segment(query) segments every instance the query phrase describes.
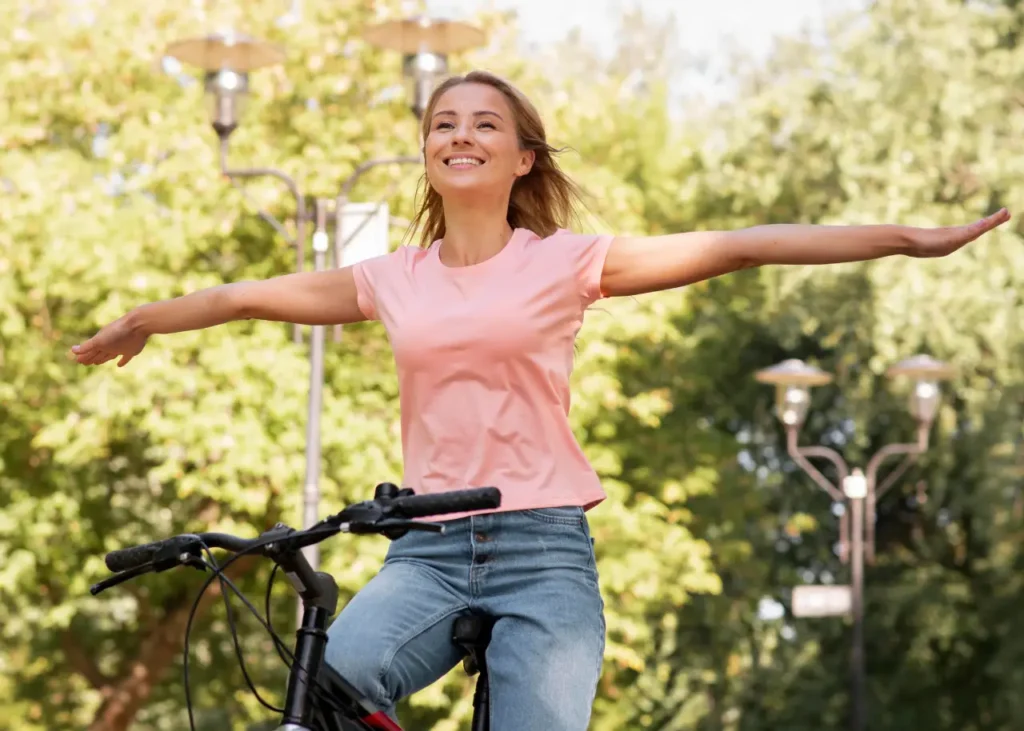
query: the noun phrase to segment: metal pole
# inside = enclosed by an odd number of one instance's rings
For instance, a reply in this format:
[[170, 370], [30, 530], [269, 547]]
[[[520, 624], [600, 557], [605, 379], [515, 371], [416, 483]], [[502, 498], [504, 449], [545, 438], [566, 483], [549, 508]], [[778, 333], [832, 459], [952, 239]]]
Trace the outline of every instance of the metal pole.
[[851, 731], [864, 731], [866, 727], [866, 677], [864, 643], [864, 608], [863, 604], [865, 547], [864, 538], [864, 497], [850, 497], [849, 501], [852, 517], [852, 548], [851, 567], [853, 630], [853, 637], [851, 653]]
[[[335, 226], [333, 244], [333, 266], [341, 269], [343, 258], [343, 250], [345, 246], [343, 214], [347, 203], [347, 194], [343, 193], [337, 196], [335, 200]], [[342, 338], [342, 324], [335, 324], [333, 330], [333, 339], [335, 343], [340, 343]], [[348, 190], [351, 186], [352, 178], [345, 180], [342, 186], [342, 190]]]
[[[302, 528], [306, 529], [316, 523], [318, 518], [320, 495], [319, 485], [321, 454], [321, 416], [323, 399], [325, 326], [313, 325], [311, 334], [309, 355], [310, 363], [307, 424], [306, 428], [304, 498]], [[328, 200], [318, 198], [315, 203], [316, 229], [313, 237], [314, 271], [323, 271], [330, 242], [326, 229]], [[313, 570], [319, 570], [319, 547], [314, 545], [302, 549]]]
[[[319, 485], [321, 454], [321, 419], [324, 377], [324, 344], [325, 328], [321, 325], [313, 325], [310, 339], [310, 370], [308, 396], [308, 407], [305, 442], [305, 477], [304, 482], [302, 528], [307, 529], [318, 521], [320, 495]], [[316, 199], [315, 204], [315, 220], [316, 226], [313, 238], [314, 271], [324, 271], [326, 254], [329, 247], [329, 238], [326, 232], [327, 204], [326, 199]], [[318, 570], [320, 561], [319, 545], [312, 545], [301, 549], [313, 570]], [[297, 601], [296, 626], [301, 630], [303, 615], [303, 604], [300, 596]]]

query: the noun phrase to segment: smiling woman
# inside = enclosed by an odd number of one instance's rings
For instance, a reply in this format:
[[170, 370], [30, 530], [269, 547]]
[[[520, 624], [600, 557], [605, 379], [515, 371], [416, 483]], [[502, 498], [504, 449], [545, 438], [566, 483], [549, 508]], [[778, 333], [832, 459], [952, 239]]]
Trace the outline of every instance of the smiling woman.
[[423, 120], [425, 191], [413, 230], [421, 231], [421, 243], [342, 269], [227, 285], [136, 308], [72, 351], [81, 364], [101, 364], [117, 357], [124, 366], [141, 351], [150, 335], [202, 328], [246, 317], [318, 324], [381, 320], [392, 343], [399, 380], [405, 485], [420, 493], [438, 493], [478, 486], [498, 486], [503, 496], [499, 511], [446, 517], [446, 534], [410, 534], [394, 541], [380, 573], [347, 604], [329, 631], [326, 660], [362, 692], [393, 714], [395, 702], [439, 679], [461, 659], [451, 637], [455, 620], [478, 611], [497, 618], [486, 655], [491, 687], [490, 728], [494, 731], [545, 729], [586, 730], [602, 663], [606, 626], [586, 511], [604, 501], [602, 486], [571, 431], [568, 418], [574, 342], [588, 307], [602, 297], [662, 290], [762, 264], [818, 264], [871, 259], [887, 255], [939, 256], [951, 253], [1010, 218], [1004, 209], [967, 226], [925, 229], [893, 225], [841, 227], [781, 225], [647, 237], [582, 234], [565, 230], [580, 196], [574, 183], [559, 169], [537, 110], [516, 88], [489, 73], [475, 72], [445, 81], [433, 94]]
[[[555, 159], [558, 151], [548, 143], [540, 114], [528, 98], [505, 80], [484, 71], [474, 71], [465, 76], [448, 78], [433, 94], [423, 118], [423, 134], [427, 186], [420, 209], [414, 221], [425, 247], [444, 238], [447, 258], [464, 265], [488, 257], [503, 246], [513, 228], [525, 228], [542, 237], [551, 236], [571, 219], [580, 197], [577, 185], [559, 169]], [[481, 226], [491, 226], [493, 234], [485, 233]], [[481, 236], [491, 244], [481, 248]]]

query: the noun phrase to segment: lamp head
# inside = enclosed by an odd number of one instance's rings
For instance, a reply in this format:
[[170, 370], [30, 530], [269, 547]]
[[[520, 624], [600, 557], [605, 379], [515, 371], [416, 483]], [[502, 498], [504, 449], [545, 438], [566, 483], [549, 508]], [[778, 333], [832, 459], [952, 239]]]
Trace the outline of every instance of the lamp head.
[[420, 53], [406, 55], [403, 60], [403, 77], [405, 84], [410, 108], [419, 120], [423, 118], [431, 95], [438, 84], [448, 74], [447, 56], [429, 52], [418, 52]]
[[757, 381], [776, 386], [776, 414], [787, 427], [799, 428], [804, 423], [810, 404], [810, 389], [815, 386], [824, 385], [832, 381], [831, 375], [798, 359], [789, 359], [774, 366], [759, 371], [754, 375]]
[[182, 40], [169, 44], [164, 55], [174, 57], [182, 63], [201, 68], [205, 73], [205, 88], [208, 98], [211, 122], [218, 135], [223, 139], [230, 135], [240, 122], [249, 88], [248, 72], [256, 69], [281, 63], [284, 59], [284, 53], [277, 47], [242, 33], [229, 30], [201, 37]]
[[908, 405], [911, 414], [918, 423], [927, 425], [931, 424], [937, 413], [941, 398], [939, 382], [951, 379], [955, 373], [952, 367], [927, 355], [919, 354], [906, 359], [889, 368], [886, 374], [891, 378], [903, 376], [915, 379], [915, 383], [910, 395]]
[[248, 74], [227, 69], [206, 72], [204, 85], [206, 91], [211, 124], [219, 137], [226, 138], [236, 129], [244, 111], [248, 90]]
[[483, 45], [486, 39], [483, 31], [469, 24], [420, 16], [406, 19], [381, 23], [370, 27], [364, 33], [364, 38], [372, 45], [382, 49], [397, 51], [403, 55], [403, 74], [410, 108], [421, 120], [433, 89], [448, 73], [448, 55], [466, 51]]

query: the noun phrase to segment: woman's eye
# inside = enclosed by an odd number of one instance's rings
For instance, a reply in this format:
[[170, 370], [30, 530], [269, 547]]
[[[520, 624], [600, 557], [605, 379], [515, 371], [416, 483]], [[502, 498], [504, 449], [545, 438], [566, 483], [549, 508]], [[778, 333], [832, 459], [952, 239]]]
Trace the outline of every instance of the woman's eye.
[[[435, 126], [434, 130], [441, 130], [454, 129], [455, 125], [450, 122], [440, 122]], [[476, 126], [479, 129], [487, 128], [488, 129], [496, 129], [495, 125], [490, 122], [482, 122]]]

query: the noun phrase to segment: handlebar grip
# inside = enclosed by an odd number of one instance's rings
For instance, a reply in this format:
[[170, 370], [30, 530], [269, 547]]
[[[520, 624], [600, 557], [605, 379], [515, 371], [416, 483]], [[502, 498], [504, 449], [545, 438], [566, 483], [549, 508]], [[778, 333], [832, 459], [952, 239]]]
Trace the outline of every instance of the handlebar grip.
[[152, 562], [157, 553], [168, 546], [180, 546], [183, 550], [193, 545], [196, 541], [196, 536], [177, 536], [159, 541], [135, 546], [129, 548], [116, 550], [107, 554], [105, 560], [106, 567], [113, 572], [120, 572], [140, 567], [148, 563]]
[[414, 495], [395, 499], [392, 504], [397, 511], [409, 518], [426, 517], [449, 513], [468, 512], [497, 508], [501, 505], [501, 492], [495, 487], [483, 487], [444, 493], [421, 495]]

